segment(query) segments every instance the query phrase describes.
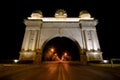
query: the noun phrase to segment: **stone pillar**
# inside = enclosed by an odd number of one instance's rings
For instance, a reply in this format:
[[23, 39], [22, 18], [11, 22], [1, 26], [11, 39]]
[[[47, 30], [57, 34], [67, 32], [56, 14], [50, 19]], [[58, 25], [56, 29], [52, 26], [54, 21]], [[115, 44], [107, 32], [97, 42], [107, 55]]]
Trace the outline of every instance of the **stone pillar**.
[[87, 61], [101, 61], [103, 59], [102, 56], [102, 51], [101, 53], [100, 48], [97, 35], [96, 31], [96, 27], [95, 27], [97, 24], [97, 20], [93, 20], [95, 19], [91, 20], [82, 20], [80, 21], [82, 29], [83, 30], [84, 30], [85, 41], [86, 47], [86, 53]]
[[25, 18], [24, 22], [26, 26], [26, 29], [25, 34], [23, 40], [22, 47], [20, 53], [19, 60], [33, 60], [34, 61], [36, 57], [35, 58], [36, 54], [36, 47], [38, 50], [37, 45], [39, 41], [37, 43], [37, 41], [39, 38], [39, 36], [38, 36], [42, 22], [41, 19], [37, 20], [34, 20], [30, 19], [32, 20], [26, 19]]

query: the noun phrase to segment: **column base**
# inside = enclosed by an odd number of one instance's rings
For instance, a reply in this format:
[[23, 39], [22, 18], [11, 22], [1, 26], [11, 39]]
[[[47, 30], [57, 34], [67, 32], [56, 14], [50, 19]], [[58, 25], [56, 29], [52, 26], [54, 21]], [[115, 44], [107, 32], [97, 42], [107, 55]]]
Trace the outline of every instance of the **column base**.
[[20, 53], [19, 60], [33, 60], [34, 61], [35, 60], [36, 52], [34, 51], [21, 51]]
[[88, 51], [87, 53], [86, 51], [87, 61], [102, 61], [103, 60], [102, 53], [103, 52], [98, 51], [92, 52]]
[[86, 54], [80, 54], [80, 64], [85, 65], [87, 64], [87, 61]]

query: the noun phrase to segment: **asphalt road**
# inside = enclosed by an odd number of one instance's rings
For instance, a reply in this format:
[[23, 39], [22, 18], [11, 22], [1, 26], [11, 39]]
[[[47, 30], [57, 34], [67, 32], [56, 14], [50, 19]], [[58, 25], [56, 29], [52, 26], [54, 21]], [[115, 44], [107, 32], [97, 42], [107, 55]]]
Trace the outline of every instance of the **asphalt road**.
[[58, 62], [44, 62], [46, 63], [42, 63], [37, 65], [29, 64], [31, 65], [9, 66], [0, 66], [0, 80], [120, 80], [120, 68], [105, 68], [101, 67], [85, 66], [81, 65], [77, 63]]

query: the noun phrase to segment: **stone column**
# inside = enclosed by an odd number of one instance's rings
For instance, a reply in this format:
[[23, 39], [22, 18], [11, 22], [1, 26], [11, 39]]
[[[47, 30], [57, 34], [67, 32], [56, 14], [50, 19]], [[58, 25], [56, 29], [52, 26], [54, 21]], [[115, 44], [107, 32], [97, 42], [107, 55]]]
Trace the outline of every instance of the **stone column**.
[[37, 31], [36, 30], [32, 30], [31, 33], [31, 35], [29, 41], [29, 50], [34, 51], [35, 50], [35, 46], [37, 34]]
[[87, 50], [92, 50], [93, 49], [93, 45], [91, 35], [91, 31], [90, 30], [86, 30], [85, 33], [86, 44]]
[[41, 33], [40, 30], [37, 30], [37, 34], [36, 38], [37, 36], [36, 40], [36, 44], [35, 49], [40, 49], [39, 45], [40, 37]]
[[26, 30], [25, 35], [23, 40], [22, 49], [22, 50], [27, 51], [28, 49], [29, 41], [30, 37], [30, 33], [31, 31], [30, 30]]
[[93, 44], [93, 49], [96, 51], [100, 49], [100, 47], [97, 34], [96, 31], [97, 30], [93, 30], [91, 31]]

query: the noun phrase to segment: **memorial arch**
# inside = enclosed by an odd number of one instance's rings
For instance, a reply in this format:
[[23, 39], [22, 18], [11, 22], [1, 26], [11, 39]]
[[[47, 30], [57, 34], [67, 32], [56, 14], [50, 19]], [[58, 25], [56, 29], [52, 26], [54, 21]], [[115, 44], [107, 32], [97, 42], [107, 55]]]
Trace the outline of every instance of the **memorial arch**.
[[[56, 11], [54, 17], [43, 17], [43, 15], [41, 11], [39, 10], [32, 12], [31, 16], [26, 19], [24, 19], [24, 22], [26, 26], [25, 32], [21, 49], [20, 53], [19, 60], [32, 60], [35, 62], [41, 62], [42, 60], [44, 49], [46, 44], [50, 42], [49, 41], [57, 37], [61, 38], [64, 37], [71, 41], [73, 41], [77, 47], [79, 51], [80, 63], [83, 64], [89, 61], [100, 61], [104, 58], [102, 58], [102, 54], [99, 43], [99, 40], [97, 36], [96, 26], [98, 22], [99, 21], [91, 17], [90, 13], [84, 10], [80, 12], [79, 17], [75, 18], [76, 17], [68, 17], [66, 11], [62, 9], [60, 9]], [[59, 58], [60, 60], [62, 59], [60, 58]]]

